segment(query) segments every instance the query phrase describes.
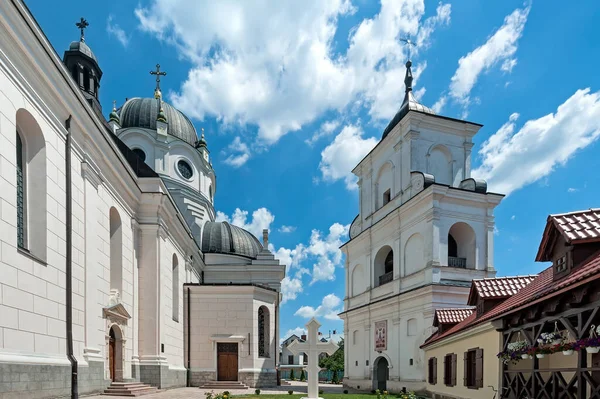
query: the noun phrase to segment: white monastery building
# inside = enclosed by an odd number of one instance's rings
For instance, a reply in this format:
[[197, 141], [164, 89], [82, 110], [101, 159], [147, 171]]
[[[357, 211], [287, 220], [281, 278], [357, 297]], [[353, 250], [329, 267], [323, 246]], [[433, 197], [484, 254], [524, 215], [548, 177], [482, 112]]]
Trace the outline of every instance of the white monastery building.
[[487, 192], [487, 182], [471, 178], [471, 160], [472, 138], [482, 126], [478, 124], [437, 115], [430, 109], [418, 103], [413, 96], [411, 62], [407, 61], [406, 93], [400, 109], [383, 133], [381, 141], [352, 171], [358, 177], [359, 199], [359, 213], [350, 226], [350, 240], [341, 247], [345, 255], [346, 290], [344, 311], [341, 315], [345, 323], [345, 385], [363, 390], [378, 389], [398, 392], [404, 387], [411, 389], [425, 389], [425, 361], [423, 352], [419, 347], [429, 335], [435, 309], [442, 307], [460, 307], [466, 304], [471, 280], [495, 276], [493, 260], [494, 221], [493, 211], [504, 196]]
[[66, 397], [105, 391], [120, 392], [138, 382], [138, 389], [204, 385], [213, 381], [236, 381], [255, 387], [275, 386], [279, 336], [280, 284], [286, 269], [267, 249], [268, 231], [263, 232], [262, 243], [248, 231], [215, 219], [214, 198], [217, 182], [203, 133], [200, 138], [188, 117], [161, 99], [160, 79], [164, 74], [157, 65], [155, 94], [149, 98], [130, 98], [104, 117], [98, 95], [103, 75], [100, 64], [83, 36], [87, 21], [80, 19], [81, 38], [71, 43], [61, 59], [21, 0], [0, 1], [0, 390], [2, 398]]

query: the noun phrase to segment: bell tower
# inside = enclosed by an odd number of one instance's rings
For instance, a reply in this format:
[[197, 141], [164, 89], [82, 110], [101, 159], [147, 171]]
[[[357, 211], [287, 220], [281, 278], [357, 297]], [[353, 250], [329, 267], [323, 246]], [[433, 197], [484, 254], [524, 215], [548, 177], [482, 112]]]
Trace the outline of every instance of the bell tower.
[[71, 43], [68, 50], [64, 51], [63, 61], [74, 80], [78, 85], [84, 96], [99, 117], [103, 119], [102, 110], [98, 97], [102, 72], [100, 68], [96, 57], [85, 41], [85, 29], [90, 25], [83, 17], [75, 24], [80, 30], [80, 39]]

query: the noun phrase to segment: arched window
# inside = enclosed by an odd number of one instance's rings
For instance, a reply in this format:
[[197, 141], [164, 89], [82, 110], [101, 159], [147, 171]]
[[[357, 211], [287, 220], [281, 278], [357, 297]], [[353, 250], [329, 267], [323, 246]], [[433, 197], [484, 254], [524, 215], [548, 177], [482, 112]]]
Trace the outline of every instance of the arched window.
[[353, 333], [353, 345], [357, 345], [359, 340], [359, 332], [358, 330], [354, 330]]
[[466, 223], [462, 222], [458, 222], [451, 227], [448, 234], [448, 266], [453, 267], [475, 269], [476, 267], [476, 246], [474, 230]]
[[174, 321], [179, 322], [179, 274], [178, 259], [176, 255], [177, 254], [173, 254], [172, 267], [172, 317]]
[[84, 90], [88, 92], [90, 91], [90, 77], [88, 68], [84, 68], [84, 78], [83, 76], [84, 82]]
[[412, 318], [407, 321], [407, 336], [413, 336], [417, 335], [417, 319], [413, 318]]
[[16, 114], [16, 176], [17, 229], [16, 233], [18, 247], [42, 260], [46, 260], [47, 248], [47, 182], [45, 144], [45, 140], [41, 130], [34, 117], [24, 109], [19, 109]]
[[390, 247], [386, 245], [380, 249], [375, 257], [374, 264], [375, 270], [375, 285], [378, 286], [391, 282], [393, 278], [393, 251]]
[[269, 333], [270, 329], [269, 310], [265, 306], [261, 306], [258, 311], [258, 349], [258, 353], [259, 357], [270, 357], [269, 354], [270, 338]]
[[115, 290], [120, 294], [122, 294], [122, 225], [120, 216], [116, 208], [112, 207], [111, 208], [109, 213], [110, 223], [110, 289]]
[[212, 186], [209, 186], [209, 197], [211, 202], [213, 202], [213, 199]]

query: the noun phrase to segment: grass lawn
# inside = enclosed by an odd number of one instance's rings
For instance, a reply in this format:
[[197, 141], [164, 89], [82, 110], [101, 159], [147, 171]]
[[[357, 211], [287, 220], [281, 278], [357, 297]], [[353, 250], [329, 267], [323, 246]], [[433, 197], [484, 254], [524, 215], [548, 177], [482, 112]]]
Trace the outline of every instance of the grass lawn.
[[[250, 395], [235, 395], [234, 398], [237, 399], [285, 399], [283, 398], [292, 399], [299, 399], [308, 395], [304, 393], [302, 394], [291, 394], [293, 395], [285, 394], [272, 394]], [[323, 393], [318, 396], [324, 399], [375, 399], [378, 397], [373, 394], [341, 394]], [[395, 399], [397, 395], [388, 395], [388, 399]]]

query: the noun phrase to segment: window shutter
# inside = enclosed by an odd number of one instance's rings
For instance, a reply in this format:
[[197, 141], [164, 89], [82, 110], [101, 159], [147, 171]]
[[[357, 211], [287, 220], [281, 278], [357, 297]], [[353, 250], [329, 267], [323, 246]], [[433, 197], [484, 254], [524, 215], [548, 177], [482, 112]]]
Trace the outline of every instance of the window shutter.
[[447, 385], [449, 384], [449, 381], [447, 377], [448, 375], [448, 355], [444, 356], [444, 364], [443, 371], [444, 369], [443, 376], [444, 384]]
[[437, 384], [437, 358], [433, 358], [433, 383], [434, 385]]
[[483, 387], [483, 349], [478, 348], [477, 350], [476, 348], [476, 359], [475, 380], [475, 385], [478, 389]]
[[457, 356], [456, 354], [452, 354], [451, 357], [451, 379], [450, 384], [451, 386], [455, 386], [456, 384], [457, 364]]
[[463, 383], [465, 387], [468, 387], [468, 366], [469, 368], [468, 359], [468, 351], [466, 352], [464, 352], [464, 358], [463, 356], [464, 362], [463, 360], [464, 370], [463, 379]]

